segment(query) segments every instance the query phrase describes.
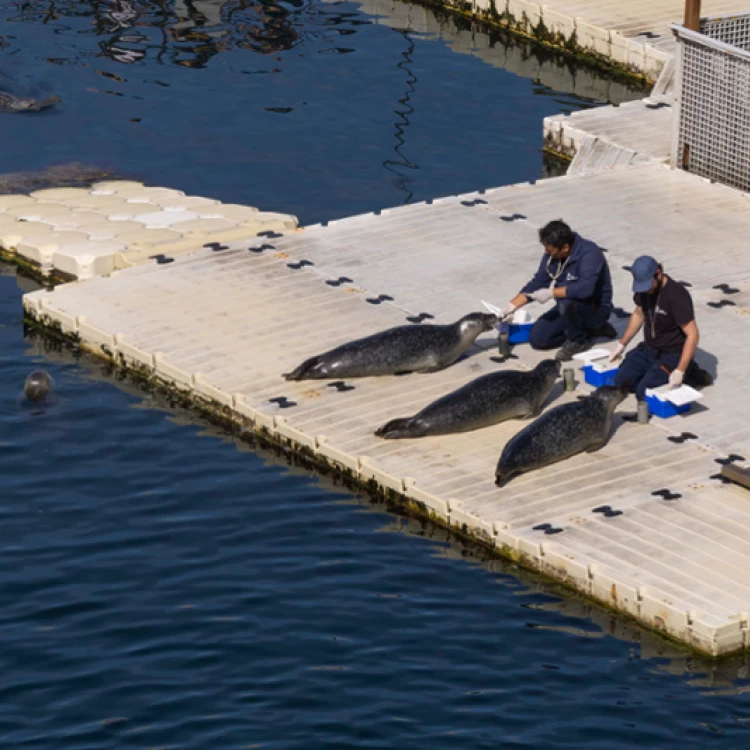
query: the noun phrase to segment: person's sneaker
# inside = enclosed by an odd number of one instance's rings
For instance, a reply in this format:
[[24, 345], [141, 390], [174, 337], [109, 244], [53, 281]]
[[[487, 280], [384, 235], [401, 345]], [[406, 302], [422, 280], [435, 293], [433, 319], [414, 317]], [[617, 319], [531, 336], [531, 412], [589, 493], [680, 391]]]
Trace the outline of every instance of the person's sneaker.
[[609, 340], [617, 338], [618, 334], [616, 330], [608, 321], [603, 324], [591, 332], [592, 337], [603, 338]]
[[591, 347], [587, 341], [580, 341], [566, 340], [560, 350], [556, 353], [555, 358], [557, 361], [564, 362], [570, 361], [574, 355], [578, 354], [585, 351]]
[[693, 360], [688, 367], [683, 380], [684, 383], [692, 387], [699, 388], [713, 385], [713, 378], [710, 373], [703, 369]]

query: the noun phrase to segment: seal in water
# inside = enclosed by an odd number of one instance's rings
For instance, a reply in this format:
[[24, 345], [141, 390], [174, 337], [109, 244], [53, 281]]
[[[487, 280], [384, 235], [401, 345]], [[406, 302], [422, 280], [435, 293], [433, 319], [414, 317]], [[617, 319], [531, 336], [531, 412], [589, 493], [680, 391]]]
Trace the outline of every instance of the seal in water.
[[602, 448], [608, 440], [614, 411], [627, 395], [627, 390], [612, 386], [602, 386], [584, 399], [553, 408], [522, 430], [507, 443], [501, 454], [496, 471], [496, 485], [503, 487], [512, 477], [570, 457], [581, 452], [593, 452]]
[[470, 431], [511, 419], [521, 419], [538, 415], [560, 372], [563, 363], [550, 359], [540, 362], [531, 372], [513, 371], [501, 371], [484, 375], [434, 401], [412, 417], [391, 420], [375, 432], [376, 436], [388, 439], [410, 438]]
[[24, 394], [32, 402], [38, 403], [44, 400], [53, 387], [53, 381], [49, 374], [43, 370], [33, 370], [27, 377], [24, 386]]
[[284, 376], [289, 380], [324, 379], [334, 378], [339, 379], [397, 374], [416, 371], [427, 372], [440, 370], [450, 365], [471, 346], [480, 334], [495, 327], [497, 320], [495, 315], [483, 313], [470, 313], [452, 325], [412, 325], [396, 327], [342, 345], [325, 353], [306, 360], [292, 372]]
[[54, 105], [61, 101], [60, 96], [53, 96], [43, 100], [39, 100], [32, 98], [17, 97], [5, 91], [0, 91], [0, 112], [5, 113], [17, 113], [33, 111], [39, 111]]

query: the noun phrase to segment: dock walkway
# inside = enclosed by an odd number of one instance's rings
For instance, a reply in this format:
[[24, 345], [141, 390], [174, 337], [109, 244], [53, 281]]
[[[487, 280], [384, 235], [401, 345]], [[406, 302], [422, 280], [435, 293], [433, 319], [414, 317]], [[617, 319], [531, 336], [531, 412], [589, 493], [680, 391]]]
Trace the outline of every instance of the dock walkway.
[[557, 154], [572, 158], [577, 169], [590, 172], [617, 166], [625, 166], [651, 160], [663, 164], [669, 163], [673, 127], [674, 109], [671, 97], [651, 97], [619, 105], [575, 112], [569, 115], [556, 115], [544, 119], [545, 148]]
[[[718, 654], [748, 648], [750, 500], [746, 492], [713, 478], [729, 455], [750, 457], [750, 427], [744, 343], [750, 341], [750, 263], [737, 244], [750, 233], [747, 196], [684, 173], [649, 164], [499, 188], [485, 193], [451, 197], [314, 226], [214, 244], [161, 263], [154, 261], [97, 278], [24, 296], [27, 313], [77, 336], [86, 348], [146, 369], [168, 382], [227, 408], [239, 419], [350, 473], [410, 498], [435, 517], [485, 540], [508, 554], [704, 652]], [[387, 419], [412, 414], [433, 399], [479, 375], [503, 367], [530, 368], [543, 356], [523, 345], [515, 348], [516, 359], [499, 364], [493, 336], [481, 337], [471, 356], [436, 374], [350, 380], [341, 385], [324, 381], [286, 382], [282, 376], [306, 358], [349, 340], [417, 319], [446, 324], [479, 307], [481, 299], [504, 304], [530, 275], [540, 255], [536, 228], [559, 217], [607, 249], [621, 316], [614, 321], [621, 330], [632, 304], [628, 266], [643, 251], [657, 256], [675, 280], [690, 283], [702, 335], [699, 361], [718, 377], [699, 406], [686, 416], [639, 425], [622, 419], [635, 405], [631, 400], [619, 408], [614, 434], [605, 448], [514, 479], [501, 490], [494, 485], [494, 468], [503, 446], [526, 423], [515, 421], [471, 433], [407, 441], [381, 441], [372, 434]], [[605, 503], [623, 513], [611, 518], [592, 511]], [[562, 530], [552, 536], [534, 528], [543, 523]], [[556, 389], [555, 404], [576, 397]]]

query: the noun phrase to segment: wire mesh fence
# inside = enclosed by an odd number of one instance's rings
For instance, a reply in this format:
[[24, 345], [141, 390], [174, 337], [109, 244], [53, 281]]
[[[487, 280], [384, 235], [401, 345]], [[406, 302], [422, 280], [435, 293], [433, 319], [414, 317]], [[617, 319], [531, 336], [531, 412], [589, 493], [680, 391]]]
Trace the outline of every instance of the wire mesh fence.
[[678, 26], [673, 27], [679, 43], [680, 65], [679, 71], [680, 82], [677, 129], [672, 155], [672, 165], [745, 191], [750, 191], [750, 13], [704, 19], [699, 34]]

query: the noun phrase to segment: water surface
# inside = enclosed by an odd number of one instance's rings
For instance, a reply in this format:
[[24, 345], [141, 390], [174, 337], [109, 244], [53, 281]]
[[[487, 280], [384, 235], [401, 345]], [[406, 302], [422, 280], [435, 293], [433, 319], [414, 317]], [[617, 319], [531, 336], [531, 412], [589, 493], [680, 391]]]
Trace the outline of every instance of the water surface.
[[[39, 114], [0, 118], [0, 138], [14, 146], [0, 155], [0, 173], [33, 170], [64, 162], [93, 165], [197, 194], [293, 213], [306, 223], [419, 200], [540, 177], [542, 166], [542, 121], [545, 116], [594, 104], [564, 92], [577, 90], [621, 99], [638, 95], [621, 87], [501, 37], [458, 29], [450, 20], [438, 21], [421, 7], [387, 3], [387, 12], [420, 14], [415, 33], [383, 16], [374, 19], [348, 3], [183, 3], [43, 1], [19, 4], [0, 0], [4, 44], [0, 51], [0, 81], [14, 92], [62, 96], [63, 104]], [[536, 81], [541, 70], [553, 72], [563, 91], [551, 89]], [[495, 67], [508, 61], [532, 79]]]

